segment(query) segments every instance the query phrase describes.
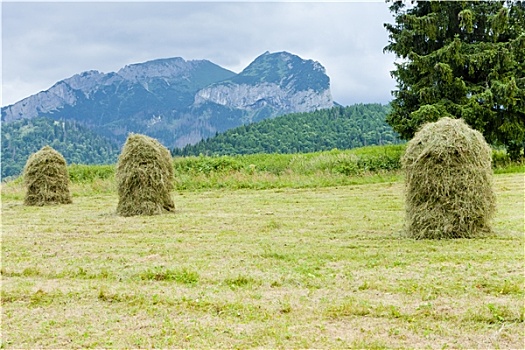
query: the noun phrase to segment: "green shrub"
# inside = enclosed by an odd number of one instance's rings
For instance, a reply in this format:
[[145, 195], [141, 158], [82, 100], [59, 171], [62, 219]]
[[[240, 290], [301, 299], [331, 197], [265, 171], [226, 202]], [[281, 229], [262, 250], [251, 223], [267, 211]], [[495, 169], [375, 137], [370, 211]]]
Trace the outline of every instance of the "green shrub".
[[242, 164], [236, 158], [229, 156], [201, 156], [195, 157], [179, 157], [174, 160], [174, 170], [177, 172], [199, 174], [207, 174], [221, 172], [229, 172], [236, 171], [242, 168]]
[[87, 165], [73, 164], [68, 167], [69, 173], [69, 177], [72, 182], [77, 183], [90, 183], [97, 179], [104, 180], [113, 178], [115, 174], [115, 169], [114, 165]]

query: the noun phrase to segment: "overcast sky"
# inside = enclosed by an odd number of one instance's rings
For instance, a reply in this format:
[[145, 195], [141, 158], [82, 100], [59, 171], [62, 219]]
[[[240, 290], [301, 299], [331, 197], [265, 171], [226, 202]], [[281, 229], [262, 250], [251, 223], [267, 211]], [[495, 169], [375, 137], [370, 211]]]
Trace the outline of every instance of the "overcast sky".
[[263, 52], [287, 51], [303, 58], [318, 61], [325, 67], [331, 81], [331, 89], [334, 100], [344, 105], [373, 102], [388, 103], [395, 84], [389, 73], [394, 67], [394, 55], [382, 53], [388, 42], [388, 35], [382, 23], [393, 23], [393, 18], [385, 1], [350, 2], [144, 2], [2, 2], [2, 107], [49, 88], [58, 81], [88, 70], [96, 70], [106, 73], [116, 71], [126, 65], [160, 58], [181, 57], [187, 60], [205, 59], [238, 73]]

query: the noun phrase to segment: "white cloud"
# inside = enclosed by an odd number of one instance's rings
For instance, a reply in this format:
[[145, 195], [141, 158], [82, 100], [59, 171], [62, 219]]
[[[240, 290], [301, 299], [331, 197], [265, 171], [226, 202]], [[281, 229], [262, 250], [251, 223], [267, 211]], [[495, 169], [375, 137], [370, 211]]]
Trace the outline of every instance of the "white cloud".
[[237, 73], [263, 52], [288, 51], [304, 58], [318, 61], [325, 66], [330, 77], [334, 99], [343, 104], [362, 102], [387, 102], [394, 85], [389, 73], [393, 66], [393, 55], [382, 54], [387, 42], [387, 34], [383, 26], [383, 22], [393, 22], [384, 2], [351, 3], [241, 2], [89, 2], [17, 3], [3, 2], [2, 7], [2, 42], [3, 48], [2, 86], [3, 106], [48, 88], [58, 81], [80, 72], [93, 69], [104, 72], [115, 71], [127, 64], [160, 58], [181, 56], [186, 59], [207, 59]]

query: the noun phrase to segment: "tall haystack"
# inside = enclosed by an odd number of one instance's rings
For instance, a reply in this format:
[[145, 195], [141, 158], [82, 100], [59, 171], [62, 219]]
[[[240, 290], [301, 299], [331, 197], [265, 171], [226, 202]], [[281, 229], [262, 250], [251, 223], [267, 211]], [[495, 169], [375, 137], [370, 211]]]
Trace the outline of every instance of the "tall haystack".
[[491, 150], [481, 133], [471, 128], [462, 120], [443, 118], [436, 122], [426, 124], [422, 128], [408, 144], [402, 162], [405, 171], [406, 199], [406, 222], [408, 236], [418, 239], [471, 238], [481, 236], [491, 231], [489, 222], [495, 212], [495, 197], [493, 189], [491, 162]]
[[24, 180], [27, 190], [23, 204], [30, 206], [39, 206], [59, 204], [68, 204], [72, 202], [69, 186], [70, 182], [66, 162], [63, 156], [58, 152], [49, 146], [45, 146], [37, 152], [31, 155], [28, 159], [25, 166], [23, 174]]
[[156, 140], [147, 136], [138, 134], [131, 134], [128, 138], [119, 157], [116, 172], [119, 200], [117, 208], [117, 213], [122, 216], [147, 215], [155, 215], [176, 210], [170, 192], [173, 188], [173, 167], [170, 152]]

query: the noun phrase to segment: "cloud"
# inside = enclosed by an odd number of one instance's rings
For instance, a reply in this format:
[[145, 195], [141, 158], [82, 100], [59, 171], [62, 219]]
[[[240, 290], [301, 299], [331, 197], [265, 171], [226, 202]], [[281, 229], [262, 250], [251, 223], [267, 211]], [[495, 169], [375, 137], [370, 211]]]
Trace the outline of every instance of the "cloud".
[[182, 57], [186, 59], [207, 59], [228, 69], [239, 72], [263, 52], [288, 51], [304, 58], [318, 61], [325, 66], [330, 77], [334, 99], [343, 104], [363, 102], [388, 102], [394, 85], [389, 73], [393, 66], [394, 56], [383, 54], [388, 38], [382, 23], [392, 21], [387, 4], [380, 2], [369, 3], [221, 2], [115, 2], [23, 3], [5, 2], [2, 6], [3, 84], [3, 106], [48, 88], [58, 81], [84, 71], [93, 69], [105, 72], [115, 71], [127, 64], [168, 57]]

